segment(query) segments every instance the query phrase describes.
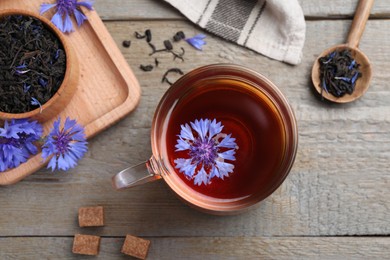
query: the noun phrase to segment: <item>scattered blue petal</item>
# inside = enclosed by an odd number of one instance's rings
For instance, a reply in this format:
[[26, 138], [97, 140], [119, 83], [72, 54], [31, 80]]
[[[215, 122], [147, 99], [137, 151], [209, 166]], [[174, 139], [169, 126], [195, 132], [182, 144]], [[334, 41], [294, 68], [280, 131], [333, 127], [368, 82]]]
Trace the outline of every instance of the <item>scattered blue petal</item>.
[[23, 85], [23, 89], [24, 93], [28, 92], [31, 87], [31, 85], [27, 85], [25, 82]]
[[332, 60], [336, 53], [334, 52], [332, 52], [329, 56], [328, 60], [322, 62], [323, 64], [327, 64], [328, 63]]
[[199, 34], [195, 36], [194, 37], [185, 39], [190, 45], [199, 50], [202, 50], [202, 46], [206, 44], [206, 43], [203, 39], [207, 37], [203, 34]]
[[27, 68], [27, 66], [24, 62], [23, 64], [15, 67], [17, 69], [22, 69]]
[[350, 71], [353, 67], [354, 69], [355, 64], [356, 66], [356, 61], [354, 60], [353, 59], [348, 68]]
[[325, 78], [323, 78], [322, 83], [322, 89], [323, 89], [328, 93], [329, 93], [328, 90], [325, 80]]
[[57, 60], [59, 58], [61, 50], [59, 49], [57, 49], [55, 54], [54, 59]]
[[351, 82], [351, 79], [347, 77], [333, 77], [338, 80], [342, 80], [346, 82]]
[[42, 113], [42, 105], [41, 104], [36, 98], [32, 97], [31, 100], [31, 105], [39, 106], [40, 108], [40, 113]]
[[46, 87], [48, 83], [48, 80], [47, 80], [43, 78], [39, 78], [38, 81], [39, 85], [43, 86], [41, 87]]
[[30, 70], [31, 69], [21, 70], [18, 69], [14, 71], [17, 73], [15, 74], [22, 75], [29, 72]]
[[353, 76], [351, 80], [351, 82], [353, 85], [356, 81], [359, 75], [359, 72], [356, 72]]

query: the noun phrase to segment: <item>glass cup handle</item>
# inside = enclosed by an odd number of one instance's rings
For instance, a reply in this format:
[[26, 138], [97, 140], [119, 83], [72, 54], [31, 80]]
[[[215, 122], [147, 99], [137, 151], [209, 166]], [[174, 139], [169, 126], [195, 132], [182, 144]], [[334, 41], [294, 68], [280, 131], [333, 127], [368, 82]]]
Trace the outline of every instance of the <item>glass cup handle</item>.
[[113, 176], [112, 180], [112, 184], [114, 188], [118, 190], [132, 187], [143, 184], [160, 179], [161, 175], [159, 173], [156, 160], [152, 157], [147, 161], [131, 167], [125, 169]]

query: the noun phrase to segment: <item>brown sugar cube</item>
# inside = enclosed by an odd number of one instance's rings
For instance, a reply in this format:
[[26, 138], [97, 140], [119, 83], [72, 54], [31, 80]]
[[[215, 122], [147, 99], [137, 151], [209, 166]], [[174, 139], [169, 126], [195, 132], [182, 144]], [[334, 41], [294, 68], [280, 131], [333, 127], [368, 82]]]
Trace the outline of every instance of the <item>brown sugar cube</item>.
[[144, 239], [129, 235], [127, 235], [121, 250], [121, 252], [127, 255], [133, 256], [140, 259], [146, 259], [147, 254], [150, 246], [150, 241]]
[[73, 247], [72, 252], [76, 254], [91, 255], [98, 255], [99, 252], [100, 238], [99, 236], [76, 234], [74, 238]]
[[97, 206], [95, 207], [85, 207], [79, 208], [78, 216], [79, 222], [79, 226], [82, 227], [91, 227], [104, 226], [104, 211], [102, 206]]

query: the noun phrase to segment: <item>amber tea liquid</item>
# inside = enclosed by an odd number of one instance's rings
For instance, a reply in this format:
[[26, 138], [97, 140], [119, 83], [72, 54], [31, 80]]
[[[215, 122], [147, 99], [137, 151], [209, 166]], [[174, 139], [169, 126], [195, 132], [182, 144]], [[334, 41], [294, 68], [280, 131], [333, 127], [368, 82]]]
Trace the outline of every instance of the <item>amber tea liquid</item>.
[[[285, 133], [282, 119], [273, 102], [260, 90], [243, 81], [232, 79], [218, 79], [213, 78], [200, 81], [176, 102], [171, 109], [171, 113], [167, 118], [167, 128], [165, 132], [166, 148], [166, 155], [170, 164], [170, 169], [174, 169], [174, 173], [179, 177], [183, 185], [202, 195], [218, 199], [234, 199], [243, 198], [256, 194], [259, 189], [269, 189], [276, 178], [277, 173], [284, 155], [285, 147]], [[238, 148], [235, 155], [234, 170], [229, 176], [223, 179], [213, 178], [211, 183], [207, 185], [196, 185], [175, 167], [174, 160], [185, 156], [184, 152], [177, 152], [175, 147], [180, 130], [181, 125], [195, 121], [197, 119], [215, 119], [224, 125], [223, 133], [230, 134], [235, 138]]]

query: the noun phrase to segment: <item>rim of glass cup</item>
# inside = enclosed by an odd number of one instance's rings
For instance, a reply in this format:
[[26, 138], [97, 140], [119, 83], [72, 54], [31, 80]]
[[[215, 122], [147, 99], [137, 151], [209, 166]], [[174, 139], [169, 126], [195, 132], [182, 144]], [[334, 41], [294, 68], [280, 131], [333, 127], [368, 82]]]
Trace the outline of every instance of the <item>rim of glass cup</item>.
[[[158, 168], [162, 170], [161, 176], [168, 185], [178, 196], [178, 197], [191, 206], [208, 213], [217, 214], [234, 214], [247, 209], [268, 197], [280, 186], [288, 175], [291, 169], [295, 159], [298, 143], [298, 132], [296, 120], [294, 113], [287, 99], [277, 87], [277, 86], [261, 74], [253, 70], [240, 65], [232, 64], [213, 64], [197, 68], [184, 75], [171, 86], [165, 93], [161, 99], [156, 109], [153, 120], [151, 130], [151, 142], [154, 161], [158, 164]], [[269, 98], [279, 113], [282, 120], [286, 138], [285, 145], [285, 152], [278, 171], [279, 177], [275, 183], [267, 189], [252, 196], [244, 198], [232, 199], [218, 199], [205, 196], [194, 191], [189, 191], [190, 188], [173, 180], [172, 175], [164, 162], [168, 163], [168, 158], [163, 158], [160, 148], [165, 145], [165, 137], [158, 138], [162, 130], [166, 128], [169, 120], [164, 120], [173, 110], [174, 104], [178, 100], [171, 100], [175, 95], [172, 94], [179, 91], [179, 99], [185, 91], [192, 88], [193, 83], [199, 80], [204, 80], [203, 76], [209, 77], [224, 76], [231, 78], [238, 78], [245, 81], [249, 81], [250, 85], [258, 91], [259, 90]], [[171, 111], [163, 111], [162, 108], [171, 101]], [[156, 140], [160, 140], [159, 144]]]

